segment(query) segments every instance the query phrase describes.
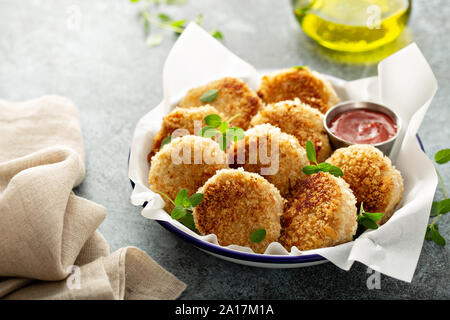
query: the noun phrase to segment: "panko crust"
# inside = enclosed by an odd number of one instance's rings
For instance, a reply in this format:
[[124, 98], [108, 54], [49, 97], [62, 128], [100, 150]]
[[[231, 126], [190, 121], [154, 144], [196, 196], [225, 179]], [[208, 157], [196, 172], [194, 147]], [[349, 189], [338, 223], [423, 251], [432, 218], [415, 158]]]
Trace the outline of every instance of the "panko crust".
[[268, 123], [281, 129], [282, 132], [295, 136], [304, 149], [308, 140], [314, 144], [316, 151], [318, 161], [322, 162], [330, 156], [332, 152], [331, 144], [323, 124], [323, 120], [324, 116], [317, 110], [303, 103], [298, 99], [291, 101], [284, 101], [267, 105], [258, 112], [253, 118], [251, 122], [251, 126], [255, 126], [261, 124]]
[[331, 164], [340, 167], [344, 173], [343, 178], [350, 186], [357, 199], [357, 207], [362, 201], [365, 212], [379, 212], [383, 213], [383, 218], [377, 223], [381, 225], [388, 221], [401, 199], [404, 188], [403, 183], [403, 179], [399, 171], [392, 165], [391, 160], [375, 147], [370, 145], [353, 145], [346, 148], [342, 148], [335, 151], [331, 157], [326, 161]]
[[[269, 124], [262, 124], [254, 127], [246, 131], [244, 139], [236, 142], [228, 148], [227, 154], [229, 167], [234, 168], [243, 167], [246, 171], [260, 174], [279, 189], [283, 197], [288, 194], [290, 189], [298, 184], [307, 177], [301, 169], [309, 164], [305, 149], [301, 147], [297, 139], [293, 136], [280, 131], [280, 129]], [[265, 159], [261, 159], [260, 154], [262, 152]], [[240, 152], [246, 156], [239, 157]]]
[[259, 88], [257, 92], [260, 98], [266, 103], [273, 103], [286, 100], [291, 100], [298, 98], [303, 102], [308, 104], [312, 107], [317, 109], [322, 113], [326, 113], [328, 109], [338, 103], [340, 100], [330, 83], [323, 76], [316, 72], [306, 67], [302, 68], [291, 68], [271, 73], [263, 77]]
[[251, 119], [262, 106], [262, 102], [256, 93], [250, 89], [246, 83], [239, 79], [230, 77], [226, 77], [221, 79], [210, 82], [205, 85], [191, 89], [179, 103], [178, 107], [187, 108], [197, 107], [207, 104], [199, 100], [200, 98], [206, 91], [214, 89], [220, 90], [218, 96], [214, 101], [207, 103], [214, 107], [228, 119], [238, 114], [240, 115], [231, 122], [231, 126], [238, 126], [245, 130], [248, 128]]
[[207, 115], [214, 114], [218, 114], [223, 117], [215, 108], [209, 105], [205, 105], [196, 108], [192, 108], [188, 109], [184, 108], [176, 108], [165, 116], [163, 119], [160, 131], [154, 137], [151, 151], [148, 157], [149, 161], [154, 154], [160, 150], [162, 140], [171, 135], [175, 130], [180, 129], [185, 129], [191, 135], [195, 135], [194, 128], [194, 121], [201, 121], [200, 129], [206, 125], [203, 120]]
[[[187, 135], [173, 140], [162, 148], [152, 159], [149, 174], [149, 186], [152, 191], [157, 192], [163, 192], [173, 200], [179, 191], [183, 188], [187, 190], [190, 196], [194, 193], [211, 177], [219, 170], [227, 167], [225, 152], [220, 149], [219, 144], [210, 139], [191, 135]], [[183, 156], [183, 148], [190, 148], [190, 157], [190, 163], [184, 163], [189, 161], [181, 161], [177, 165], [177, 161], [173, 161], [172, 153]], [[202, 151], [202, 157], [201, 161], [194, 158], [196, 149]], [[167, 202], [166, 208], [168, 210], [173, 206]], [[198, 165], [194, 162], [200, 162]]]
[[335, 177], [328, 173], [319, 172], [310, 176], [302, 182], [296, 190], [287, 199], [287, 204], [282, 219], [282, 229], [279, 242], [289, 251], [294, 245], [300, 250], [310, 250], [325, 247], [333, 246], [351, 241], [357, 229], [357, 217], [356, 200], [348, 185], [344, 180]]
[[[202, 235], [215, 234], [220, 245], [227, 246], [232, 244], [250, 247], [255, 253], [263, 253], [269, 244], [278, 240], [280, 233], [280, 217], [283, 211], [284, 201], [279, 192], [274, 186], [258, 174], [246, 172], [241, 168], [237, 169], [224, 169], [219, 171], [205, 183], [203, 187], [198, 190], [204, 194], [204, 200], [194, 209], [193, 214], [196, 227]], [[266, 229], [266, 236], [264, 240], [258, 243], [250, 242], [250, 236], [254, 230]]]

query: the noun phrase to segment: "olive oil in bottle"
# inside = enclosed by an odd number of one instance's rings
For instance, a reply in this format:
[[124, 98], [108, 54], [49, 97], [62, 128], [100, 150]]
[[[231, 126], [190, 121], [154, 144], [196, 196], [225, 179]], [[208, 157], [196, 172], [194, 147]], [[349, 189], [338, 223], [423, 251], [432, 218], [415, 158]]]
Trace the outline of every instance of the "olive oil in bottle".
[[402, 33], [409, 18], [411, 10], [411, 0], [293, 0], [294, 10], [295, 15], [304, 32], [323, 46], [334, 50], [350, 52], [362, 52], [374, 49], [393, 41]]

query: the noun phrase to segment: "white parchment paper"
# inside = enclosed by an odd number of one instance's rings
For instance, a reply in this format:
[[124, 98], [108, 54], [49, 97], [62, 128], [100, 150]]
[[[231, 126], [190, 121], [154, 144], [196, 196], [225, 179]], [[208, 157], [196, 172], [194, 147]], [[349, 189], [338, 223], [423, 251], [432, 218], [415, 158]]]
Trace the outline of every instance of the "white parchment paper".
[[[278, 243], [271, 243], [264, 254], [275, 255], [296, 255], [316, 253], [324, 257], [342, 269], [349, 270], [354, 261], [358, 261], [377, 271], [398, 279], [411, 282], [422, 247], [430, 210], [437, 183], [437, 177], [432, 163], [419, 147], [415, 135], [437, 89], [437, 82], [427, 62], [416, 45], [412, 44], [382, 61], [378, 67], [378, 76], [349, 82], [329, 76], [329, 78], [342, 100], [361, 100], [378, 102], [393, 108], [400, 116], [403, 123], [403, 129], [399, 140], [394, 147], [390, 157], [401, 172], [405, 183], [405, 188], [402, 201], [392, 218], [377, 230], [367, 231], [354, 241], [337, 246], [301, 252], [294, 247], [289, 253]], [[154, 136], [160, 129], [162, 117], [169, 112], [189, 89], [226, 76], [237, 77], [247, 82], [252, 89], [257, 89], [261, 76], [253, 67], [232, 53], [197, 25], [192, 23], [187, 28], [174, 45], [166, 60], [163, 72], [163, 81], [164, 95], [162, 102], [141, 118], [137, 124], [132, 143], [129, 165], [129, 178], [136, 184], [131, 196], [131, 202], [138, 207], [148, 202], [141, 214], [146, 218], [167, 221], [183, 231], [203, 241], [218, 244], [216, 235], [199, 236], [172, 218], [162, 209], [165, 204], [161, 196], [148, 189], [148, 178], [149, 166], [147, 158]], [[250, 248], [231, 245], [230, 249], [252, 253]]]

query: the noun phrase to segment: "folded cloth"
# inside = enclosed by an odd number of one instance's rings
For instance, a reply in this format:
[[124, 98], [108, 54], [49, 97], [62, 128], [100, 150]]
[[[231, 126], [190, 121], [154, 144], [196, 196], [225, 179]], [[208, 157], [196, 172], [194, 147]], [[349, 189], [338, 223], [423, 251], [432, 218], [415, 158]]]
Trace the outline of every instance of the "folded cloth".
[[185, 288], [185, 284], [161, 267], [141, 250], [133, 247], [122, 248], [111, 254], [107, 243], [97, 230], [106, 215], [105, 208], [75, 195], [71, 190], [83, 180], [85, 173], [83, 145], [77, 107], [65, 98], [54, 96], [47, 96], [22, 103], [0, 102], [0, 298], [7, 299], [176, 299]]

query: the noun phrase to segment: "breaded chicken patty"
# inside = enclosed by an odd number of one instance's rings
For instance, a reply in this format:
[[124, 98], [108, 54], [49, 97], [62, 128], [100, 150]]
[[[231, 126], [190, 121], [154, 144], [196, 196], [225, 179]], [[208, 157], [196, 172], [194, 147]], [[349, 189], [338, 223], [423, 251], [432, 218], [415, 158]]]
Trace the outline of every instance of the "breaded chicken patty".
[[179, 107], [186, 108], [197, 107], [206, 104], [200, 100], [201, 96], [206, 92], [214, 89], [218, 90], [218, 97], [213, 101], [207, 103], [211, 105], [212, 105], [228, 119], [239, 114], [231, 123], [232, 126], [238, 126], [245, 130], [248, 128], [251, 118], [255, 115], [262, 105], [261, 101], [256, 93], [248, 87], [246, 83], [236, 78], [228, 77], [210, 82], [207, 84], [190, 90], [179, 103]]
[[404, 188], [403, 183], [403, 179], [399, 171], [392, 165], [391, 160], [375, 147], [370, 145], [354, 145], [336, 150], [327, 162], [341, 168], [344, 174], [343, 177], [350, 186], [357, 199], [359, 208], [361, 201], [366, 212], [378, 212], [383, 213], [383, 218], [377, 223], [380, 225], [384, 224], [392, 215], [396, 207], [400, 202]]
[[330, 156], [332, 151], [328, 136], [323, 125], [323, 115], [317, 110], [303, 103], [298, 99], [291, 101], [284, 101], [267, 105], [259, 111], [251, 121], [251, 126], [254, 126], [265, 123], [269, 123], [279, 128], [284, 132], [296, 137], [302, 147], [305, 148], [307, 140], [310, 140], [315, 146], [318, 161], [322, 162]]
[[285, 196], [289, 191], [293, 187], [307, 177], [301, 169], [309, 164], [305, 149], [301, 147], [296, 138], [291, 135], [281, 132], [280, 129], [269, 124], [262, 124], [254, 127], [246, 131], [244, 139], [236, 142], [228, 148], [227, 154], [229, 167], [234, 168], [243, 167], [246, 171], [258, 173], [280, 190], [281, 195]]
[[[176, 108], [165, 116], [163, 119], [160, 131], [154, 137], [151, 151], [149, 157], [149, 161], [154, 154], [160, 149], [163, 140], [171, 135], [176, 129], [180, 136], [189, 134], [192, 135], [197, 135], [194, 129], [200, 131], [202, 127], [206, 125], [203, 120], [207, 115], [214, 114], [218, 114], [223, 117], [215, 108], [209, 105], [199, 106], [201, 107], [187, 109], [185, 108]], [[194, 128], [196, 120], [198, 123], [198, 128]], [[186, 133], [183, 134], [183, 129]]]
[[[183, 188], [187, 190], [189, 195], [194, 193], [211, 177], [220, 169], [227, 168], [225, 152], [220, 149], [219, 144], [211, 139], [198, 136], [188, 135], [175, 139], [165, 146], [152, 158], [149, 175], [149, 186], [152, 191], [157, 192], [163, 192], [173, 200], [179, 191]], [[166, 209], [170, 209], [171, 205], [166, 205]]]
[[[250, 247], [255, 253], [263, 253], [269, 244], [278, 240], [280, 233], [280, 217], [283, 211], [284, 201], [279, 192], [274, 186], [258, 174], [246, 172], [241, 168], [237, 169], [224, 169], [219, 171], [204, 184], [198, 191], [204, 194], [204, 200], [193, 210], [195, 225], [202, 235], [215, 234], [220, 245], [227, 246], [232, 244]], [[252, 242], [250, 238], [251, 234], [258, 229], [266, 229], [266, 237], [261, 242]]]
[[340, 244], [351, 241], [357, 229], [357, 218], [356, 199], [346, 182], [342, 179], [334, 176], [328, 173], [319, 172], [308, 177], [292, 192], [291, 196], [287, 198], [287, 204], [282, 219], [282, 229], [279, 242], [289, 251], [294, 245], [300, 250], [310, 250], [318, 248], [334, 246]]
[[337, 104], [340, 100], [329, 81], [325, 79], [322, 75], [305, 67], [299, 68], [291, 68], [271, 73], [263, 77], [259, 88], [257, 92], [260, 98], [266, 103], [273, 103], [286, 100], [293, 100], [297, 97], [303, 102], [318, 110], [323, 113], [327, 112], [329, 108]]

